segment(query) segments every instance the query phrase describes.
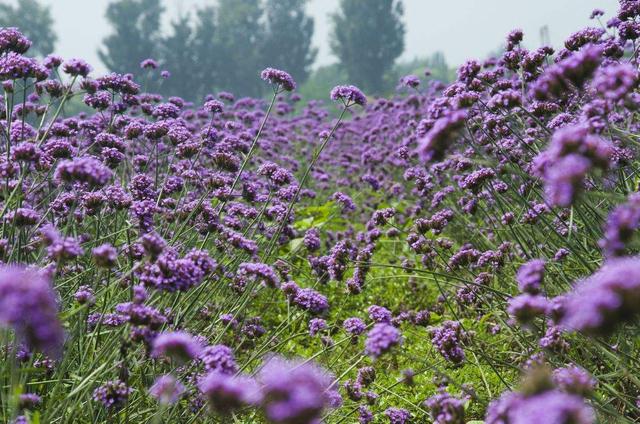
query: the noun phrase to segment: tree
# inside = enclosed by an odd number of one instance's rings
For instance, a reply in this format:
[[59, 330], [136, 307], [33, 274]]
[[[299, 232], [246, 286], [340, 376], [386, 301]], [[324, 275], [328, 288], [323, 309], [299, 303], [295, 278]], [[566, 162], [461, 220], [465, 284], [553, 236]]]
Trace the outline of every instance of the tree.
[[159, 53], [158, 48], [161, 39], [160, 32], [160, 19], [164, 10], [159, 0], [120, 0], [109, 4], [106, 14], [107, 19], [113, 27], [113, 33], [103, 40], [104, 48], [98, 51], [98, 55], [107, 68], [118, 73], [140, 72], [139, 64], [144, 59], [155, 56]]
[[[196, 14], [198, 18], [195, 27], [195, 31], [193, 43], [193, 51], [194, 59], [196, 64], [193, 70], [193, 78], [197, 87], [196, 90], [198, 100], [201, 99], [208, 94], [212, 94], [216, 86], [219, 87], [218, 77], [220, 64], [224, 59], [220, 54], [219, 42], [216, 37], [217, 33], [216, 9], [210, 5], [199, 10]], [[228, 87], [225, 89], [232, 89]]]
[[173, 96], [179, 96], [192, 101], [197, 99], [199, 95], [200, 83], [197, 72], [199, 66], [195, 54], [195, 35], [191, 20], [191, 16], [188, 13], [180, 16], [175, 20], [171, 22], [171, 34], [163, 39], [160, 48], [160, 61], [163, 69], [170, 71], [171, 77], [163, 81], [161, 89], [164, 95]]
[[266, 29], [267, 33], [262, 51], [264, 65], [282, 69], [290, 73], [300, 85], [308, 78], [311, 66], [317, 56], [317, 49], [312, 47], [311, 43], [314, 29], [314, 20], [305, 13], [304, 7], [308, 0], [267, 0], [265, 9], [266, 13]]
[[378, 93], [384, 89], [384, 76], [392, 67], [396, 59], [402, 54], [404, 47], [404, 25], [402, 21], [403, 9], [401, 0], [340, 0], [340, 11], [331, 15], [333, 26], [331, 45], [332, 52], [337, 56], [349, 77], [350, 81], [370, 93]]
[[217, 30], [214, 37], [214, 41], [217, 76], [217, 87], [225, 87], [234, 91], [236, 95], [251, 96], [259, 96], [263, 91], [264, 87], [259, 78], [262, 65], [262, 59], [259, 48], [264, 39], [265, 32], [264, 25], [261, 21], [263, 13], [259, 0], [220, 0], [217, 12]]
[[50, 7], [41, 5], [37, 0], [18, 0], [16, 7], [6, 4], [0, 4], [0, 26], [5, 27], [16, 27], [31, 40], [33, 44], [28, 53], [41, 56], [45, 56], [53, 52], [57, 37], [53, 30], [53, 20], [51, 14]]

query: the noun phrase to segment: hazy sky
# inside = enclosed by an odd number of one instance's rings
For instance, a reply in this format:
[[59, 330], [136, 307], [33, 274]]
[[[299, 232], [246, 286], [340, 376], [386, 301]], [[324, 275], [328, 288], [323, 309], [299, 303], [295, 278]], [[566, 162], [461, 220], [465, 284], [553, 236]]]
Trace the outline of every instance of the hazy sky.
[[[606, 11], [605, 20], [617, 11], [618, 0], [405, 0], [406, 46], [403, 58], [407, 59], [428, 55], [436, 51], [443, 51], [449, 63], [458, 64], [470, 57], [483, 57], [501, 44], [507, 32], [514, 28], [522, 28], [525, 33], [525, 43], [529, 46], [538, 46], [540, 42], [540, 28], [547, 24], [552, 44], [559, 47], [566, 36], [589, 24], [598, 25], [587, 18], [595, 7]], [[57, 52], [66, 58], [79, 57], [89, 60], [98, 72], [104, 70], [96, 54], [97, 48], [110, 29], [103, 16], [110, 0], [42, 0], [51, 6], [58, 36]], [[340, 0], [310, 0], [308, 6], [309, 13], [315, 18], [316, 26], [314, 44], [320, 49], [316, 65], [330, 64], [335, 60], [330, 51], [328, 44], [330, 25], [328, 14], [336, 9]], [[163, 0], [167, 10], [165, 28], [170, 19], [182, 11], [188, 11], [199, 5], [215, 3], [215, 0]], [[16, 0], [0, 0], [11, 3]]]

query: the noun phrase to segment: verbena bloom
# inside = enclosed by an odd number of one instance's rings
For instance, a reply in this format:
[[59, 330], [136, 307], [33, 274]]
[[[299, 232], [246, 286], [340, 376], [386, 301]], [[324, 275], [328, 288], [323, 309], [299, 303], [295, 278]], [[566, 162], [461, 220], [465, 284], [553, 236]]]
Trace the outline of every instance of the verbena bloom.
[[433, 328], [430, 333], [431, 335], [433, 345], [444, 358], [454, 364], [461, 364], [465, 359], [465, 354], [462, 346], [462, 342], [466, 335], [460, 323], [456, 321], [446, 321], [439, 327]]
[[413, 88], [417, 88], [420, 84], [420, 79], [415, 75], [407, 75], [403, 77], [402, 77], [400, 81], [401, 84], [405, 86]]
[[287, 91], [295, 90], [296, 84], [292, 77], [287, 72], [280, 70], [272, 68], [265, 68], [261, 73], [261, 78], [266, 81], [278, 86]]
[[253, 379], [243, 376], [235, 376], [222, 373], [216, 371], [212, 371], [198, 381], [198, 388], [208, 402], [210, 409], [220, 414], [227, 414], [244, 406], [253, 405], [258, 405], [262, 397], [259, 386]]
[[591, 407], [585, 404], [582, 398], [578, 396], [561, 392], [556, 390], [549, 390], [528, 397], [516, 392], [505, 392], [488, 406], [485, 418], [485, 424], [535, 424], [539, 423], [568, 424], [593, 424], [595, 420], [595, 415]]
[[345, 331], [353, 336], [358, 336], [364, 333], [366, 329], [366, 325], [362, 319], [356, 317], [346, 318], [343, 323], [343, 327]]
[[87, 77], [90, 72], [91, 72], [92, 68], [88, 63], [81, 59], [70, 59], [63, 64], [63, 71], [68, 74], [72, 76], [78, 76]]
[[183, 384], [171, 375], [162, 375], [156, 379], [153, 385], [149, 389], [150, 395], [157, 399], [160, 404], [175, 404], [182, 396], [186, 390]]
[[516, 280], [518, 284], [518, 287], [521, 292], [525, 292], [533, 294], [539, 293], [541, 289], [541, 285], [544, 276], [545, 262], [544, 260], [534, 259], [520, 266], [516, 275]]
[[156, 69], [158, 66], [158, 62], [151, 58], [147, 58], [140, 63], [140, 68], [145, 69]]
[[0, 53], [14, 52], [20, 54], [26, 53], [33, 43], [26, 37], [15, 27], [5, 27], [0, 29]]
[[401, 334], [399, 330], [390, 324], [382, 323], [376, 323], [373, 327], [367, 334], [367, 338], [365, 342], [365, 352], [374, 359], [389, 351], [393, 347], [401, 343]]
[[468, 116], [467, 112], [463, 110], [459, 110], [451, 112], [444, 117], [437, 120], [429, 131], [419, 140], [417, 150], [418, 154], [423, 161], [429, 161], [442, 159], [446, 151], [453, 143], [458, 132], [463, 128]]
[[330, 94], [330, 98], [335, 101], [340, 100], [347, 106], [357, 104], [361, 106], [365, 106], [367, 102], [366, 96], [356, 87], [352, 85], [340, 85], [333, 88]]
[[640, 258], [635, 256], [612, 259], [607, 262], [591, 276], [577, 283], [575, 289], [569, 293], [564, 303], [565, 313], [561, 323], [565, 328], [593, 334], [608, 334], [614, 331], [617, 324], [631, 320], [640, 312]]
[[48, 279], [41, 273], [18, 266], [9, 266], [0, 269], [0, 326], [12, 328], [15, 332], [17, 337], [25, 343], [29, 349], [41, 350], [51, 356], [59, 356], [62, 352], [64, 340], [64, 334], [62, 326], [57, 316], [58, 312], [57, 296], [52, 288]]
[[112, 178], [112, 172], [98, 160], [92, 157], [81, 157], [75, 159], [62, 161], [58, 165], [54, 174], [54, 178], [58, 183], [65, 182], [78, 182], [87, 183], [90, 187], [103, 186]]
[[464, 402], [452, 396], [446, 392], [441, 392], [429, 398], [424, 402], [425, 406], [429, 409], [431, 417], [436, 424], [465, 424], [465, 415]]
[[541, 295], [533, 295], [528, 293], [524, 293], [509, 300], [509, 303], [506, 311], [519, 322], [523, 324], [527, 324], [534, 320], [536, 317], [544, 315], [548, 311], [549, 303], [545, 297]]
[[591, 395], [595, 388], [597, 383], [595, 379], [584, 369], [576, 365], [573, 364], [566, 367], [557, 369], [553, 371], [553, 381], [559, 389], [565, 392], [585, 397]]
[[95, 389], [92, 396], [94, 400], [103, 404], [107, 408], [117, 410], [121, 409], [126, 403], [130, 394], [134, 391], [121, 380], [113, 380], [107, 382], [103, 385]]
[[18, 405], [21, 410], [27, 409], [30, 410], [34, 409], [39, 406], [42, 401], [41, 397], [39, 395], [32, 393], [26, 393], [20, 395], [18, 401]]
[[206, 371], [215, 371], [219, 373], [232, 375], [236, 373], [237, 367], [234, 354], [232, 349], [225, 345], [219, 344], [221, 345], [206, 346], [200, 354], [200, 359], [204, 364]]
[[261, 384], [263, 396], [263, 407], [266, 417], [270, 422], [278, 424], [301, 423], [313, 423], [319, 421], [324, 410], [332, 405], [332, 399], [337, 393], [334, 383], [334, 377], [328, 372], [311, 362], [305, 362], [301, 360], [287, 360], [281, 357], [273, 356], [267, 360], [258, 374], [258, 380]]
[[384, 413], [388, 419], [390, 424], [408, 424], [410, 420], [411, 416], [410, 411], [400, 408], [391, 407], [386, 409]]
[[197, 357], [200, 353], [202, 349], [201, 343], [191, 335], [184, 332], [165, 332], [156, 337], [153, 342], [152, 356], [156, 358], [167, 357], [182, 362], [187, 362]]
[[92, 252], [93, 259], [98, 267], [109, 268], [116, 264], [117, 256], [117, 251], [111, 244], [105, 243], [93, 249]]

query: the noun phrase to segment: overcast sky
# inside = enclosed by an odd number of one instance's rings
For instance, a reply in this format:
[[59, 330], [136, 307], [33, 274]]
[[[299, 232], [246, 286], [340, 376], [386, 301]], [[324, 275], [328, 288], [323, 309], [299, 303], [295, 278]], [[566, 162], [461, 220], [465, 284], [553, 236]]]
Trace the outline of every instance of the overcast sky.
[[[605, 21], [617, 11], [618, 0], [405, 0], [406, 46], [402, 59], [426, 56], [437, 51], [444, 52], [449, 63], [456, 65], [471, 57], [483, 57], [501, 44], [507, 32], [514, 28], [522, 28], [525, 32], [525, 42], [530, 47], [540, 45], [540, 27], [548, 26], [552, 45], [559, 46], [567, 35], [589, 24], [598, 25], [588, 20], [591, 11], [595, 8], [606, 10]], [[99, 73], [104, 70], [95, 52], [102, 40], [111, 30], [103, 15], [110, 0], [42, 0], [51, 6], [58, 36], [57, 53], [66, 58], [80, 57], [89, 61]], [[330, 26], [328, 15], [337, 8], [339, 0], [309, 0], [308, 11], [315, 18], [316, 26], [313, 43], [320, 49], [316, 66], [335, 62], [328, 45]], [[165, 28], [170, 19], [180, 12], [193, 9], [198, 5], [215, 3], [215, 0], [163, 0], [167, 10]], [[11, 3], [16, 0], [0, 0]]]

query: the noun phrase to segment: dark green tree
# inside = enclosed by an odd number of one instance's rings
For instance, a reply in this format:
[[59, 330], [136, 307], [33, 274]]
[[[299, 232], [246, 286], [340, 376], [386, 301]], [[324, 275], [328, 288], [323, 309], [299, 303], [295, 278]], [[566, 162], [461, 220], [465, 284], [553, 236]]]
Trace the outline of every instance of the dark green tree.
[[162, 40], [159, 56], [162, 69], [170, 71], [171, 77], [163, 81], [159, 91], [168, 96], [179, 96], [192, 101], [196, 100], [199, 94], [200, 82], [196, 72], [199, 66], [197, 62], [195, 44], [195, 32], [192, 26], [191, 16], [188, 13], [180, 16], [175, 20], [171, 22], [171, 30], [170, 34]]
[[0, 4], [0, 26], [5, 27], [16, 27], [31, 40], [33, 44], [28, 53], [30, 55], [45, 56], [53, 51], [57, 37], [53, 30], [53, 20], [51, 14], [50, 7], [41, 5], [37, 0], [18, 0], [15, 7], [4, 3]]
[[311, 44], [314, 28], [314, 20], [306, 14], [304, 8], [308, 0], [266, 0], [265, 12], [266, 18], [266, 35], [262, 53], [265, 66], [270, 66], [284, 70], [290, 73], [300, 85], [307, 80], [312, 65], [317, 55], [317, 49], [313, 48]]
[[263, 63], [260, 46], [263, 42], [265, 34], [264, 24], [261, 20], [263, 13], [260, 0], [220, 0], [217, 12], [217, 28], [212, 46], [215, 56], [217, 82], [216, 86], [231, 90], [237, 95], [248, 96], [258, 96], [264, 91], [264, 84], [260, 81], [259, 76]]
[[139, 66], [140, 62], [146, 58], [155, 57], [159, 54], [159, 46], [161, 41], [160, 26], [161, 16], [164, 10], [160, 0], [119, 0], [109, 4], [106, 13], [106, 17], [113, 27], [113, 32], [103, 40], [103, 47], [98, 52], [99, 57], [108, 69], [121, 73], [141, 73]]
[[[220, 62], [225, 60], [220, 52], [217, 35], [216, 9], [211, 6], [207, 6], [197, 11], [197, 20], [195, 24], [195, 29], [193, 43], [193, 55], [195, 63], [192, 77], [196, 86], [196, 97], [200, 100], [208, 94], [214, 94], [216, 87], [220, 89], [220, 84], [218, 80], [219, 70], [221, 66]], [[224, 89], [231, 90], [230, 86]]]
[[402, 21], [403, 9], [401, 0], [341, 0], [339, 11], [331, 15], [333, 26], [331, 42], [331, 48], [345, 70], [351, 82], [370, 93], [379, 93], [385, 89], [385, 75], [393, 66], [396, 59], [402, 54], [404, 47], [404, 25]]

